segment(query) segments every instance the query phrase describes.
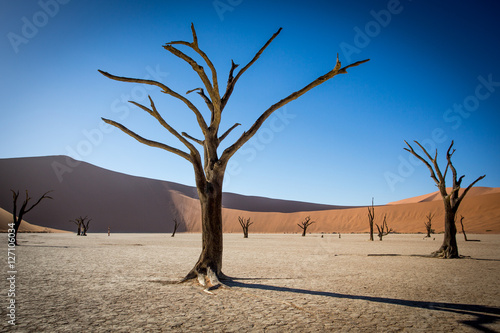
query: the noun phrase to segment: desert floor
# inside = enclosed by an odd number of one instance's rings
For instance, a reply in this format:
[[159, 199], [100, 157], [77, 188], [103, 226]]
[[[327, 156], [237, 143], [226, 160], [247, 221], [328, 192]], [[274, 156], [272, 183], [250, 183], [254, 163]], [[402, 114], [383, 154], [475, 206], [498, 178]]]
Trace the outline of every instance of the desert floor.
[[457, 235], [460, 253], [468, 258], [447, 260], [422, 257], [439, 248], [443, 235], [424, 240], [422, 235], [388, 235], [381, 241], [369, 242], [366, 234], [327, 235], [309, 234], [305, 237], [295, 234], [251, 234], [247, 240], [240, 234], [225, 234], [223, 272], [236, 278], [225, 287], [217, 289], [210, 295], [194, 282], [171, 284], [189, 271], [199, 256], [201, 245], [201, 234], [178, 234], [173, 238], [168, 234], [92, 234], [86, 237], [78, 237], [73, 234], [20, 234], [20, 246], [16, 247], [16, 327], [7, 324], [8, 287], [7, 246], [2, 246], [4, 255], [0, 331], [11, 329], [21, 332], [159, 332], [163, 331], [196, 332], [200, 331], [231, 332], [322, 332], [326, 331], [379, 332], [466, 332], [473, 331], [500, 332], [500, 235], [469, 235], [469, 239], [478, 239], [482, 242], [464, 242], [462, 235]]

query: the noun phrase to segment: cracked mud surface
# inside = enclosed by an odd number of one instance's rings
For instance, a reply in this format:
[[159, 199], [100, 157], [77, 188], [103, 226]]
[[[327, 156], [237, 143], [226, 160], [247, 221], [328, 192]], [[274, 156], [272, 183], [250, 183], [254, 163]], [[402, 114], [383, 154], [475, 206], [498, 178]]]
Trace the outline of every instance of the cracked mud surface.
[[[225, 332], [349, 332], [453, 332], [500, 331], [500, 235], [469, 235], [482, 242], [465, 242], [458, 234], [459, 252], [468, 258], [445, 260], [424, 257], [439, 247], [443, 235], [435, 235], [436, 240], [424, 240], [422, 235], [388, 235], [381, 241], [368, 242], [368, 235], [323, 235], [313, 235], [251, 234], [244, 240], [242, 234], [225, 234], [223, 272], [235, 278], [209, 296], [195, 281], [173, 285], [191, 269], [199, 255], [201, 247], [201, 234], [178, 234], [173, 238], [167, 234], [94, 234], [80, 238], [72, 234], [20, 234], [20, 246], [16, 248], [16, 327], [7, 324], [7, 281], [3, 277], [0, 331], [10, 330], [18, 332]], [[7, 248], [4, 244], [3, 275], [7, 276]]]

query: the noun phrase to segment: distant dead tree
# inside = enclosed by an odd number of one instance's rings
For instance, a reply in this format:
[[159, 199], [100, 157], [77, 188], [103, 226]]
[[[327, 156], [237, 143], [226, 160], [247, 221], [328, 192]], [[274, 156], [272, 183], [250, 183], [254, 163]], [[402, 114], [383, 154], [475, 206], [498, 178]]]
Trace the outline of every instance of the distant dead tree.
[[87, 232], [89, 228], [89, 224], [92, 219], [88, 219], [88, 216], [82, 217], [80, 216], [74, 220], [70, 220], [70, 222], [71, 222], [78, 226], [77, 236], [87, 236]]
[[373, 197], [372, 199], [372, 203], [371, 207], [368, 207], [369, 226], [370, 228], [370, 241], [374, 241], [373, 233], [374, 231], [373, 225], [374, 223], [374, 214]]
[[173, 219], [174, 225], [174, 229], [172, 234], [171, 237], [174, 237], [179, 225], [179, 224], [177, 220], [178, 219]]
[[432, 220], [434, 216], [434, 214], [430, 213], [425, 217], [429, 220], [428, 221], [424, 223], [424, 224], [426, 228], [427, 236], [425, 236], [431, 238], [431, 232], [432, 234], [436, 231], [433, 229], [432, 228]]
[[467, 241], [468, 241], [466, 233], [464, 227], [463, 222], [464, 216], [461, 215], [460, 221], [461, 225], [462, 232], [464, 236], [464, 240]]
[[377, 223], [376, 226], [378, 230], [378, 236], [380, 241], [382, 241], [383, 237], [384, 236], [385, 236], [392, 232], [393, 231], [392, 227], [391, 229], [388, 228], [386, 219], [386, 215], [385, 213], [382, 225], [382, 227], [379, 227], [379, 226]]
[[[153, 99], [149, 96], [149, 107], [134, 101], [130, 102], [156, 119], [165, 129], [182, 143], [182, 149], [142, 137], [118, 122], [103, 118], [104, 122], [116, 127], [143, 144], [161, 149], [177, 155], [188, 161], [193, 166], [196, 186], [201, 208], [202, 250], [197, 262], [181, 282], [197, 278], [201, 285], [206, 286], [207, 280], [213, 285], [220, 285], [219, 278], [227, 277], [222, 273], [223, 242], [222, 205], [222, 186], [229, 159], [247, 142], [255, 135], [264, 123], [274, 112], [318, 86], [338, 75], [347, 73], [348, 69], [368, 61], [369, 58], [343, 67], [337, 57], [333, 68], [296, 91], [283, 98], [263, 111], [253, 124], [232, 143], [226, 144], [222, 153], [220, 146], [222, 141], [227, 138], [231, 132], [241, 124], [236, 123], [222, 132], [222, 114], [230, 98], [239, 79], [259, 58], [265, 50], [281, 32], [281, 28], [274, 33], [246, 65], [240, 67], [232, 61], [227, 80], [226, 88], [220, 87], [218, 74], [213, 63], [200, 47], [196, 31], [192, 23], [191, 27], [192, 41], [170, 41], [163, 46], [166, 51], [188, 64], [201, 80], [203, 86], [188, 90], [186, 94], [195, 92], [201, 97], [208, 109], [210, 115], [205, 118], [200, 110], [191, 100], [162, 83], [154, 80], [116, 76], [100, 70], [98, 71], [108, 78], [118, 81], [150, 85], [160, 88], [162, 92], [183, 103], [194, 115], [203, 137], [199, 139], [184, 132], [178, 132], [163, 118], [157, 109]], [[181, 48], [185, 48], [197, 57], [195, 58], [183, 52]], [[199, 150], [196, 145], [202, 146]]]
[[[457, 172], [450, 159], [456, 150], [452, 149], [454, 142], [452, 141], [447, 151], [446, 156], [447, 163], [444, 174], [440, 171], [437, 161], [437, 148], [433, 158], [419, 142], [414, 141], [421, 149], [429, 161], [422, 157], [405, 141], [408, 148], [403, 148], [416, 157], [426, 165], [430, 171], [431, 177], [436, 184], [443, 199], [445, 212], [444, 228], [445, 230], [443, 243], [439, 249], [432, 253], [433, 256], [443, 258], [459, 258], [458, 248], [456, 240], [456, 233], [455, 216], [460, 204], [467, 193], [477, 182], [485, 177], [485, 175], [479, 177], [474, 181], [459, 196], [459, 192], [464, 175], [457, 179]], [[453, 186], [449, 194], [445, 182], [448, 169], [452, 171]]]
[[30, 208], [27, 208], [28, 203], [31, 199], [29, 196], [28, 190], [25, 191], [25, 198], [18, 212], [17, 211], [17, 202], [19, 195], [19, 191], [15, 192], [12, 188], [11, 191], [13, 194], [13, 211], [12, 216], [13, 214], [14, 240], [14, 244], [18, 246], [17, 239], [17, 234], [22, 221], [25, 214], [32, 210], [36, 206], [44, 199], [54, 199], [46, 194], [52, 191], [45, 192]]
[[480, 242], [480, 240], [472, 239], [468, 239], [465, 231], [464, 224], [463, 225], [464, 216], [461, 215], [460, 221], [461, 225], [462, 232], [464, 236], [464, 240], [466, 241], [475, 242]]
[[248, 234], [249, 226], [253, 224], [254, 223], [250, 221], [250, 219], [249, 217], [246, 221], [244, 217], [238, 217], [239, 222], [243, 230], [244, 238], [248, 238]]
[[81, 222], [76, 220], [69, 220], [69, 222], [74, 223], [76, 226], [77, 224], [77, 236], [80, 236], [81, 235], [81, 231], [82, 227], [81, 226]]
[[314, 223], [316, 222], [311, 220], [310, 216], [307, 216], [304, 220], [304, 221], [299, 224], [297, 224], [302, 230], [303, 228], [302, 236], [304, 237], [306, 235], [306, 231], [309, 226]]

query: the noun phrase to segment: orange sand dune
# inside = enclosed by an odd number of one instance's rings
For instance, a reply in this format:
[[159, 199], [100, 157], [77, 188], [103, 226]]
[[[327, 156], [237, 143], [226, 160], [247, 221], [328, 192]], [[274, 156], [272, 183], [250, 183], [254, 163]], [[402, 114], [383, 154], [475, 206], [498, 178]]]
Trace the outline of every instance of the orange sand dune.
[[[307, 230], [314, 233], [322, 232], [329, 233], [335, 232], [340, 233], [360, 233], [369, 231], [367, 212], [367, 207], [288, 213], [254, 212], [223, 208], [223, 223], [224, 232], [242, 232], [238, 220], [238, 216], [249, 218], [255, 223], [250, 226], [250, 232], [267, 233], [298, 233], [302, 230], [296, 225], [309, 215], [315, 222]], [[443, 204], [440, 200], [382, 206], [375, 207], [375, 223], [381, 224], [386, 213], [389, 227], [400, 233], [421, 233], [425, 232], [424, 224], [427, 220], [426, 215], [430, 213], [434, 214], [433, 227], [437, 233], [444, 231], [444, 215]], [[464, 224], [466, 232], [475, 233], [500, 233], [500, 191], [484, 191], [491, 194], [473, 195], [465, 198], [458, 213], [464, 216]], [[193, 232], [201, 232], [200, 220], [201, 216], [198, 201], [180, 194], [175, 197], [175, 204], [180, 213], [184, 218], [186, 225], [186, 230]], [[461, 230], [459, 224], [457, 229]]]
[[[442, 197], [438, 191], [435, 192], [410, 198], [388, 203], [388, 205], [404, 204], [433, 201], [441, 201]], [[500, 193], [500, 188], [480, 187], [472, 187], [467, 194], [467, 198], [480, 195], [496, 193]], [[464, 189], [460, 189], [459, 194], [463, 193]], [[451, 188], [447, 188], [448, 194], [451, 190]]]
[[[31, 224], [23, 220], [19, 228], [19, 232], [39, 232], [62, 233], [68, 233], [68, 231], [65, 231], [51, 228], [43, 227]], [[13, 219], [12, 214], [1, 208], [0, 209], [0, 232], [7, 232], [9, 228], [8, 224], [13, 223]]]

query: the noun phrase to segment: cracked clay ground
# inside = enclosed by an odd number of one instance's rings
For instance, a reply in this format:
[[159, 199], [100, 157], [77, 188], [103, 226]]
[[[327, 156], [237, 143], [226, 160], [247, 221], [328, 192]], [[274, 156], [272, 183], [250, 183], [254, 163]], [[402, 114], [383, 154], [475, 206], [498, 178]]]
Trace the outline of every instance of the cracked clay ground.
[[[423, 235], [388, 235], [381, 241], [367, 242], [368, 235], [322, 235], [309, 234], [305, 237], [295, 234], [251, 234], [244, 240], [241, 234], [225, 234], [223, 272], [235, 279], [209, 296], [194, 281], [179, 285], [170, 283], [180, 279], [192, 268], [200, 252], [201, 234], [178, 234], [173, 238], [166, 234], [92, 234], [86, 237], [78, 237], [73, 234], [20, 234], [20, 246], [16, 248], [16, 327], [8, 324], [8, 281], [2, 277], [2, 305], [0, 311], [0, 331], [35, 332], [372, 332], [500, 332], [500, 235], [469, 235], [482, 242], [464, 242], [461, 234], [457, 235], [460, 253], [469, 257], [452, 260], [434, 259], [423, 257], [439, 247], [442, 235], [437, 235], [435, 240], [423, 239]], [[7, 246], [2, 246], [4, 254], [2, 276], [8, 277]]]

